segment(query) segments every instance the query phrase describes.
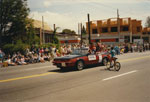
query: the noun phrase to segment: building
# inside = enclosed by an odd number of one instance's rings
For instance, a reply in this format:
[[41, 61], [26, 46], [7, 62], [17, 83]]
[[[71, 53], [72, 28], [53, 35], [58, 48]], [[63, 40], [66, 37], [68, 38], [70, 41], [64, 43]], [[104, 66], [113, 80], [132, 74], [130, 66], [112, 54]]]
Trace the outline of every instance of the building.
[[142, 34], [142, 39], [146, 42], [150, 43], [150, 27], [145, 27], [144, 29], [143, 27]]
[[[40, 40], [41, 44], [45, 42], [46, 43], [51, 43], [53, 38], [53, 31], [45, 21], [44, 23], [44, 27], [42, 27], [42, 21], [34, 20], [33, 19], [33, 24], [36, 31], [36, 33], [40, 38]], [[60, 41], [61, 44], [76, 44], [80, 43], [80, 39], [81, 40], [79, 35], [75, 34], [66, 34], [56, 33], [56, 35]], [[44, 36], [43, 34], [44, 32]]]
[[[92, 42], [97, 42], [95, 41], [101, 40], [102, 42], [109, 43], [118, 43], [119, 41], [119, 37], [120, 39], [120, 43], [125, 43], [123, 42], [129, 43], [133, 43], [134, 39], [141, 39], [142, 37], [142, 27], [141, 20], [131, 19], [130, 17], [128, 18], [119, 18], [119, 20], [116, 18], [112, 18], [104, 20], [91, 21], [90, 24], [90, 30]], [[87, 33], [89, 33], [88, 30], [88, 23], [86, 23], [86, 29]], [[117, 29], [120, 29], [120, 35], [119, 32], [118, 33], [119, 30]]]
[[[42, 21], [37, 20], [33, 20], [33, 25], [35, 29], [36, 33], [39, 37], [40, 38], [40, 42], [41, 44], [44, 43], [49, 43], [53, 40], [51, 40], [53, 35], [53, 32], [49, 25], [45, 22], [42, 24]], [[42, 27], [42, 25], [43, 25], [43, 26]]]
[[[134, 43], [136, 39], [136, 41], [143, 39], [144, 42], [149, 42], [150, 44], [150, 28], [143, 28], [142, 25], [142, 21], [140, 20], [132, 19], [130, 17], [126, 18], [119, 18], [119, 20], [116, 18], [111, 18], [103, 20], [91, 21], [90, 24], [91, 42], [96, 42], [100, 40], [104, 43], [107, 44], [118, 44], [120, 40], [120, 43]], [[47, 43], [51, 43], [53, 36], [53, 30], [49, 27], [47, 23], [44, 22], [44, 27], [42, 27], [42, 22], [37, 20], [34, 20], [33, 24], [35, 29], [36, 29], [36, 33], [40, 38], [40, 42], [43, 43], [43, 42]], [[56, 35], [62, 44], [79, 44], [81, 40], [81, 36], [77, 34], [64, 34], [58, 33]], [[87, 43], [88, 41], [88, 23], [86, 23], [86, 29], [87, 35], [83, 36], [83, 39], [86, 39]], [[117, 31], [121, 30], [120, 31], [120, 32]]]
[[74, 34], [63, 34], [59, 33], [57, 34], [56, 34], [58, 38], [59, 39], [61, 44], [79, 44], [81, 40], [80, 37], [80, 35]]

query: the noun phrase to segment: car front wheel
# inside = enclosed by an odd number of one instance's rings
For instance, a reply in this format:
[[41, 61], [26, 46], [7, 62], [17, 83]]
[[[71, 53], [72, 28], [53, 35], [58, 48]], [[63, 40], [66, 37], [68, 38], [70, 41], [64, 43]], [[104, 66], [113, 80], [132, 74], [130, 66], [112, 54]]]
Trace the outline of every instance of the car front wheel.
[[78, 61], [76, 65], [77, 70], [82, 70], [84, 68], [84, 64], [83, 61]]

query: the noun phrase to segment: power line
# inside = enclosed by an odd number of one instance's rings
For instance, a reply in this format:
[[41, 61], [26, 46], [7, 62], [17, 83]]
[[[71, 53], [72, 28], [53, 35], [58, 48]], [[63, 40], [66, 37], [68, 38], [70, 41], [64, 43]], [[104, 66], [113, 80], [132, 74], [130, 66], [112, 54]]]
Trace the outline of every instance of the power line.
[[[110, 10], [114, 11], [115, 13], [117, 9], [117, 8], [114, 7], [106, 4], [100, 3], [91, 3], [88, 5], [92, 5], [93, 6], [94, 4], [94, 7], [100, 7], [101, 6], [107, 8], [112, 8]], [[132, 12], [130, 11], [132, 10], [128, 11], [127, 11], [120, 9], [121, 12], [119, 13], [124, 14], [128, 15], [126, 14], [131, 15], [137, 16], [137, 14]], [[147, 6], [149, 7], [148, 4]], [[147, 1], [149, 0], [145, 0]], [[140, 16], [142, 16], [141, 14]], [[145, 17], [144, 15], [143, 17]]]

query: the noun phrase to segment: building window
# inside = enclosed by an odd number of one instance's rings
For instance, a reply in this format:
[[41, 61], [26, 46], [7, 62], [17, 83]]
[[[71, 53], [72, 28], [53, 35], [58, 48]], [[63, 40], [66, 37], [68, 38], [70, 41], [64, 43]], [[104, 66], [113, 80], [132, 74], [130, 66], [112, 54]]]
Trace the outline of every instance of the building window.
[[107, 33], [108, 32], [108, 28], [102, 28], [102, 33]]
[[143, 35], [147, 34], [145, 33], [147, 32], [143, 32]]
[[132, 38], [133, 40], [136, 39], [140, 39], [140, 36], [133, 36]]
[[68, 43], [68, 40], [66, 40], [65, 43]]
[[141, 28], [139, 27], [137, 27], [137, 32], [141, 32]]
[[130, 42], [130, 36], [125, 36], [125, 41], [126, 43]]
[[129, 27], [127, 26], [126, 26], [122, 28], [122, 31], [129, 31]]
[[98, 34], [98, 33], [97, 29], [92, 29], [92, 33], [94, 34]]
[[111, 32], [118, 32], [118, 31], [117, 27], [111, 27]]
[[99, 42], [100, 40], [101, 39], [96, 39], [96, 42]]
[[149, 41], [149, 37], [143, 37], [144, 42], [148, 42]]

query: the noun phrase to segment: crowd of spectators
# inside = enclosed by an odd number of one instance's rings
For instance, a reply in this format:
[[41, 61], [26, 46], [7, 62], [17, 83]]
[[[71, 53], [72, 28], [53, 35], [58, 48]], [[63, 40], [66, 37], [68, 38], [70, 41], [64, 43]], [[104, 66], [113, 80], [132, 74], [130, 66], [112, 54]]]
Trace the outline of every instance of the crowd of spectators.
[[148, 50], [150, 50], [150, 44], [142, 44], [144, 45], [133, 44], [129, 46], [129, 44], [125, 44], [120, 46], [106, 45], [100, 42], [96, 42], [98, 43], [93, 43], [88, 46], [86, 44], [82, 44], [82, 46], [79, 44], [75, 44], [71, 45], [67, 44], [68, 45], [62, 45], [58, 50], [55, 46], [43, 48], [35, 48], [34, 46], [29, 49], [29, 48], [26, 49], [24, 54], [19, 53], [21, 52], [13, 53], [11, 56], [10, 54], [6, 55], [5, 54], [0, 48], [0, 64], [2, 64], [4, 62], [8, 64], [9, 66], [24, 65], [36, 63], [44, 63], [46, 61], [51, 61], [53, 58], [62, 56], [70, 54], [76, 49], [80, 49], [82, 47], [90, 48], [89, 49], [90, 54], [91, 53], [90, 51], [96, 51], [94, 52], [100, 51], [98, 52], [103, 52], [107, 51], [113, 46], [114, 49], [117, 55], [130, 52], [140, 52]]
[[[5, 56], [4, 51], [3, 54], [0, 59], [2, 64], [4, 62], [6, 63], [10, 66], [20, 65], [24, 65], [36, 63], [40, 63], [38, 62], [44, 63], [46, 61], [50, 61], [52, 59], [52, 55], [51, 54], [50, 49], [46, 48], [33, 48], [33, 46], [30, 50], [29, 48], [26, 49], [24, 54], [19, 53], [21, 52], [13, 53], [11, 56], [10, 54], [6, 55]], [[3, 50], [0, 50], [1, 53], [2, 51]]]

